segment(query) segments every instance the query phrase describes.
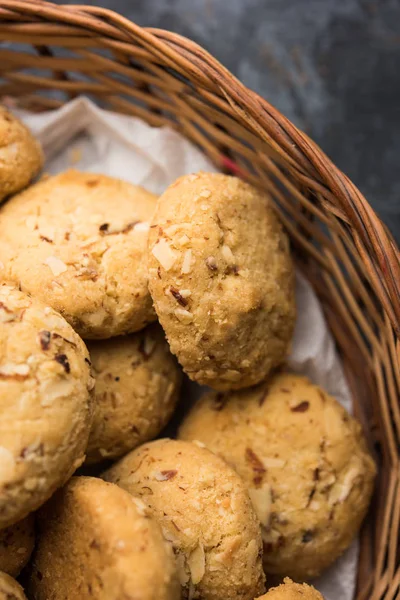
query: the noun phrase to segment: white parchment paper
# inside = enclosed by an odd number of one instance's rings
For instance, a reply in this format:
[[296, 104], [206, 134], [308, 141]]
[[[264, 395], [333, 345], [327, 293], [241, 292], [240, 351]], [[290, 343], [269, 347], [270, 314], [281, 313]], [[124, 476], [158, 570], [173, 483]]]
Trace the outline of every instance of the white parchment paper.
[[[214, 166], [196, 147], [170, 128], [154, 128], [139, 119], [113, 113], [100, 109], [87, 99], [79, 98], [57, 110], [36, 115], [20, 112], [19, 114], [43, 145], [46, 157], [46, 172], [56, 173], [71, 167], [118, 177], [135, 184], [139, 184], [153, 192], [159, 194], [180, 175], [200, 170], [215, 171]], [[297, 274], [296, 290], [298, 309], [298, 314], [292, 351], [289, 362], [292, 369], [308, 376], [337, 398], [347, 409], [351, 410], [350, 394], [332, 338], [327, 326], [318, 300], [309, 284], [301, 275]], [[358, 548], [358, 543], [354, 542], [347, 552], [320, 578], [313, 583], [328, 600], [351, 600], [354, 594]]]

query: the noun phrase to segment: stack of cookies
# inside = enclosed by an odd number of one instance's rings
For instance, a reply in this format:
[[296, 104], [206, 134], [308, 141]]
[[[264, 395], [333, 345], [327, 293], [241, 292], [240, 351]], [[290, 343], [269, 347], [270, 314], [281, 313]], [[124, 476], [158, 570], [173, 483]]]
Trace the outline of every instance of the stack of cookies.
[[[41, 149], [24, 125], [2, 108], [0, 115], [1, 160], [0, 170], [0, 402], [0, 599], [25, 597], [17, 576], [32, 600], [232, 600], [322, 598], [314, 588], [303, 583], [321, 574], [350, 544], [358, 532], [372, 495], [375, 467], [358, 424], [333, 397], [307, 379], [284, 370], [295, 325], [294, 271], [289, 244], [267, 195], [234, 177], [211, 173], [197, 173], [178, 178], [159, 198], [142, 188], [108, 176], [72, 170], [31, 183], [43, 164]], [[193, 407], [180, 391], [183, 374], [208, 389]], [[175, 412], [180, 397], [178, 439], [157, 439]], [[265, 595], [266, 583], [282, 583]]]

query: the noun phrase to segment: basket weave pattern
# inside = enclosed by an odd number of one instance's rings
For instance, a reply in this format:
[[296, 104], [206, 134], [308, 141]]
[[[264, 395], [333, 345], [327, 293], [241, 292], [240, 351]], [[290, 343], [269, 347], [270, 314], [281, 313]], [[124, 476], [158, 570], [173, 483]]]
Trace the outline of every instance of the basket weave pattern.
[[239, 175], [268, 192], [290, 237], [297, 265], [311, 282], [323, 305], [326, 317], [342, 356], [346, 374], [352, 393], [355, 413], [361, 421], [379, 464], [379, 478], [373, 507], [361, 537], [357, 600], [394, 600], [400, 593], [399, 529], [400, 525], [400, 410], [398, 401], [400, 388], [400, 256], [395, 241], [356, 187], [323, 153], [316, 144], [263, 99], [245, 87], [202, 48], [189, 40], [167, 31], [140, 27], [111, 11], [91, 6], [60, 6], [38, 0], [0, 0], [0, 95], [32, 110], [57, 108], [76, 95], [86, 94], [105, 108], [142, 118], [154, 126], [170, 125], [196, 143], [221, 170]]

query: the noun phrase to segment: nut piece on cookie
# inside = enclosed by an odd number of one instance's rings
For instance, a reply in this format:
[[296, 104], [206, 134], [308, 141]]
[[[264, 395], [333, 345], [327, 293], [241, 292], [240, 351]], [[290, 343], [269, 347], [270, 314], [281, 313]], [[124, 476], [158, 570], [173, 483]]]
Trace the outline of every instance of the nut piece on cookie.
[[40, 145], [34, 138], [28, 128], [15, 116], [4, 107], [0, 105], [0, 201], [6, 197], [19, 191], [26, 187], [33, 178], [37, 175], [41, 168], [43, 163], [43, 154]]
[[38, 182], [14, 198], [0, 208], [0, 260], [2, 264], [0, 279], [16, 285], [46, 302], [61, 314], [84, 339], [100, 339], [137, 331], [156, 318], [148, 289], [147, 248], [148, 232], [157, 197], [142, 188], [111, 177], [71, 170]]
[[219, 390], [238, 389], [258, 383], [286, 358], [295, 323], [294, 272], [287, 238], [273, 211], [269, 197], [237, 178], [220, 174], [200, 173], [179, 178], [159, 198], [149, 237], [149, 286], [159, 320], [165, 331], [173, 352], [191, 379]]
[[23, 589], [19, 583], [9, 575], [3, 572], [0, 572], [0, 600], [27, 600]]
[[177, 404], [182, 376], [180, 368], [170, 351], [163, 332], [159, 325], [154, 324], [141, 332], [109, 340], [93, 341], [88, 344], [92, 365], [92, 373], [95, 378], [94, 403], [94, 418], [87, 450], [87, 463], [99, 462], [107, 458], [117, 458], [143, 443], [156, 437], [168, 422]]
[[324, 600], [322, 595], [312, 586], [305, 584], [301, 584], [295, 583], [288, 578], [284, 578], [284, 583], [276, 587], [270, 589], [267, 594], [264, 595], [256, 600]]
[[245, 482], [262, 526], [264, 549], [264, 566], [267, 573], [293, 577], [296, 581], [303, 581], [317, 576], [335, 560], [350, 544], [364, 519], [371, 497], [375, 473], [375, 464], [367, 449], [360, 425], [337, 401], [304, 377], [281, 372], [259, 386], [238, 392], [205, 394], [186, 417], [179, 431], [179, 438], [186, 440], [198, 440], [211, 450], [225, 459], [239, 474]]
[[262, 551], [260, 529], [258, 521], [243, 483], [236, 473], [221, 459], [198, 445], [180, 441], [163, 439], [146, 444], [131, 452], [104, 474], [104, 478], [115, 483], [142, 500], [160, 524], [165, 538], [172, 543], [176, 557], [183, 598], [210, 600], [233, 598], [237, 600], [252, 600], [264, 591], [264, 577], [261, 561]]
[[28, 593], [36, 600], [94, 600], [124, 600], [136, 598], [142, 600], [179, 600], [180, 590], [172, 548], [164, 539], [157, 523], [151, 519], [147, 508], [140, 499], [135, 498], [117, 486], [92, 477], [74, 477], [67, 485], [56, 493], [38, 515], [38, 541], [33, 558], [31, 575], [28, 586]]
[[11, 287], [0, 285], [0, 526], [0, 530], [19, 521], [46, 501], [54, 491], [66, 481], [83, 461], [92, 419], [92, 404], [90, 392], [94, 383], [90, 375], [88, 352], [82, 340], [59, 314], [39, 301]]
[[31, 514], [21, 521], [0, 531], [0, 570], [13, 577], [17, 577], [29, 560], [34, 546], [34, 516]]

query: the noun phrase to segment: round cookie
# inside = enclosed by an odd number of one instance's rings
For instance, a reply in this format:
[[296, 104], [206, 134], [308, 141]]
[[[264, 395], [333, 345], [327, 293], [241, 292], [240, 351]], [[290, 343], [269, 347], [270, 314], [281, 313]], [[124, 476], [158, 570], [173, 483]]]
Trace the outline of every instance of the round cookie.
[[52, 309], [23, 293], [7, 286], [0, 286], [0, 529], [12, 525], [40, 506], [61, 485], [66, 481], [83, 461], [92, 419], [92, 405], [89, 389], [93, 387], [94, 382], [90, 375], [89, 356], [84, 343], [62, 317]]
[[267, 382], [251, 389], [233, 393], [209, 393], [204, 395], [185, 419], [179, 431], [179, 438], [186, 440], [198, 440], [225, 459], [239, 474], [246, 484], [261, 522], [264, 547], [264, 566], [267, 573], [291, 576], [294, 580], [303, 581], [318, 575], [336, 559], [350, 544], [356, 534], [367, 511], [373, 488], [375, 465], [367, 449], [360, 425], [338, 402], [304, 377], [281, 372]]
[[38, 541], [33, 560], [31, 576], [28, 591], [34, 600], [109, 600], [179, 600], [180, 590], [173, 553], [170, 545], [164, 540], [157, 524], [149, 517], [147, 508], [143, 503], [115, 485], [90, 477], [74, 477], [64, 488], [59, 491], [39, 513], [38, 522]]
[[167, 423], [177, 405], [181, 381], [181, 372], [169, 348], [160, 325], [153, 325], [140, 332], [127, 336], [89, 343], [88, 347], [92, 363], [92, 372], [95, 378], [94, 408], [94, 418], [87, 450], [87, 463], [95, 463], [107, 458], [118, 458], [142, 443], [155, 438]]
[[0, 259], [4, 266], [0, 277], [43, 300], [61, 313], [83, 338], [92, 339], [106, 338], [139, 330], [156, 318], [148, 290], [147, 243], [149, 224], [155, 207], [156, 197], [142, 188], [114, 178], [71, 170], [40, 181], [6, 203], [0, 210]]
[[306, 584], [301, 584], [295, 583], [288, 578], [284, 578], [284, 583], [276, 587], [270, 589], [269, 592], [256, 600], [324, 600], [322, 595], [313, 587]]
[[21, 521], [7, 528], [0, 530], [0, 570], [8, 574], [13, 577], [17, 577], [23, 568], [28, 562], [34, 546], [34, 518], [32, 514]]
[[243, 388], [260, 382], [275, 367], [284, 361], [292, 337], [295, 319], [294, 272], [287, 239], [272, 209], [269, 198], [248, 184], [234, 177], [212, 173], [199, 173], [180, 178], [166, 190], [158, 200], [149, 239], [149, 286], [158, 317], [166, 333], [171, 349], [191, 379], [219, 390]]
[[176, 556], [179, 576], [182, 587], [182, 599], [218, 600], [225, 598], [240, 600], [251, 600], [264, 591], [264, 577], [261, 561], [262, 548], [259, 524], [248, 495], [240, 478], [225, 462], [204, 448], [186, 442], [164, 439], [148, 443], [131, 452], [104, 474], [105, 479], [112, 481], [144, 501], [160, 524], [165, 538], [172, 543]]
[[27, 600], [25, 595], [23, 589], [18, 582], [6, 573], [0, 572], [0, 600]]
[[40, 145], [34, 138], [28, 128], [16, 117], [4, 107], [0, 105], [0, 201], [4, 199], [8, 195], [16, 193], [28, 185], [32, 178], [37, 175], [43, 164], [43, 154]]

